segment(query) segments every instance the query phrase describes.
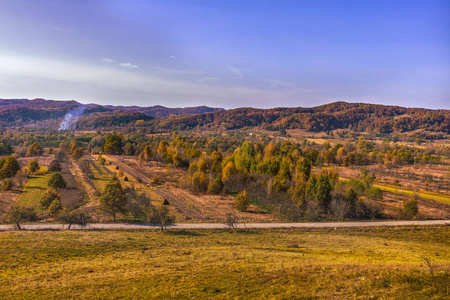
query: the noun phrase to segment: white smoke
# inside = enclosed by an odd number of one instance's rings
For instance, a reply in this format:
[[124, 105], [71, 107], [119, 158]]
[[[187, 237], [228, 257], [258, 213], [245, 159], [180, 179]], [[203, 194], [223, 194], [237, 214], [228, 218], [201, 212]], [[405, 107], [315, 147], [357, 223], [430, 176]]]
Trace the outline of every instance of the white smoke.
[[70, 129], [71, 125], [76, 123], [76, 122], [78, 119], [83, 113], [85, 109], [85, 106], [83, 105], [68, 112], [67, 112], [64, 118], [59, 127], [59, 130], [66, 130]]

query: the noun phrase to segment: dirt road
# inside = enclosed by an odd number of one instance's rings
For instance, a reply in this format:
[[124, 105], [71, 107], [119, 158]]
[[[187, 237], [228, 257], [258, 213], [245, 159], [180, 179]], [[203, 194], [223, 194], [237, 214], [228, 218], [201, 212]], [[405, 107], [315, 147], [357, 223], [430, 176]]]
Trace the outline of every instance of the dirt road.
[[[356, 222], [339, 222], [317, 223], [251, 223], [245, 224], [245, 228], [319, 228], [356, 227], [391, 226], [414, 226], [437, 225], [450, 225], [450, 220], [431, 220], [429, 221], [378, 221]], [[76, 225], [72, 225], [72, 229], [110, 230], [138, 230], [159, 229], [159, 226], [155, 225], [120, 224], [90, 224], [84, 227]], [[175, 224], [167, 227], [168, 230], [173, 229], [187, 230], [190, 229], [224, 229], [229, 227], [227, 225], [219, 223], [198, 223], [196, 224]], [[21, 225], [22, 229], [31, 230], [56, 230], [67, 229], [68, 225], [66, 224], [32, 224], [28, 225]], [[12, 225], [0, 225], [0, 231], [13, 230], [16, 228]], [[244, 224], [237, 224], [237, 228], [244, 228]]]

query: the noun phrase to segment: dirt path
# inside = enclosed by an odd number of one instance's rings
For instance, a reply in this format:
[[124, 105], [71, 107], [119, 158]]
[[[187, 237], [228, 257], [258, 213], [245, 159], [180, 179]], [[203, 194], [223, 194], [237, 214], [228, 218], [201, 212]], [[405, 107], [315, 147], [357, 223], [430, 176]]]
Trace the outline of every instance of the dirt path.
[[96, 201], [93, 190], [91, 186], [88, 182], [78, 164], [72, 157], [68, 157], [69, 165], [68, 163], [70, 171], [75, 179], [79, 180], [89, 198], [89, 203], [84, 206], [86, 207], [96, 206]]
[[129, 174], [133, 177], [139, 182], [141, 182], [145, 184], [149, 184], [150, 183], [150, 179], [144, 175], [139, 173], [129, 166], [120, 161], [121, 160], [112, 155], [104, 155], [102, 156], [111, 161], [117, 166], [123, 169], [123, 171], [124, 171]]
[[[431, 220], [429, 221], [378, 221], [356, 222], [339, 222], [317, 223], [246, 223], [245, 228], [333, 228], [354, 227], [365, 227], [388, 226], [416, 226], [439, 225], [450, 225], [450, 220]], [[88, 224], [87, 226], [83, 227], [76, 225], [72, 225], [72, 229], [113, 230], [138, 230], [159, 229], [159, 225], [116, 224]], [[196, 229], [224, 229], [229, 228], [226, 224], [218, 223], [198, 223], [196, 224], [175, 224], [167, 227], [167, 229], [177, 229], [181, 230]], [[28, 225], [21, 225], [22, 228], [26, 230], [54, 230], [67, 229], [68, 225], [66, 224], [32, 224]], [[14, 225], [0, 225], [0, 231], [15, 230]], [[243, 228], [245, 224], [237, 224], [237, 228]]]
[[191, 203], [187, 203], [186, 199], [182, 199], [167, 191], [162, 189], [154, 189], [153, 191], [168, 201], [172, 205], [181, 213], [193, 219], [198, 220], [210, 221], [214, 219], [207, 215]]

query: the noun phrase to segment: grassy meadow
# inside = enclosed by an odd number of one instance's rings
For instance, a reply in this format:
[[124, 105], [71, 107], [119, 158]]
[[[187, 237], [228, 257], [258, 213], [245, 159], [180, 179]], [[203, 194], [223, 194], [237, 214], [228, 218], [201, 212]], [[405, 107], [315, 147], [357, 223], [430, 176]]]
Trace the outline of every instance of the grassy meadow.
[[182, 299], [188, 298], [201, 299], [312, 299], [349, 299], [448, 299], [450, 295], [450, 251], [449, 226], [407, 227], [251, 230], [246, 232], [233, 233], [227, 230], [169, 231], [163, 233], [156, 231], [72, 231], [0, 232], [0, 294], [2, 299]]
[[47, 170], [47, 167], [41, 167], [39, 171], [43, 174], [38, 174], [30, 175], [16, 203], [16, 205], [28, 207], [33, 207], [38, 213], [43, 211], [39, 203], [40, 198], [44, 194], [48, 187], [48, 182], [52, 174], [46, 174]]

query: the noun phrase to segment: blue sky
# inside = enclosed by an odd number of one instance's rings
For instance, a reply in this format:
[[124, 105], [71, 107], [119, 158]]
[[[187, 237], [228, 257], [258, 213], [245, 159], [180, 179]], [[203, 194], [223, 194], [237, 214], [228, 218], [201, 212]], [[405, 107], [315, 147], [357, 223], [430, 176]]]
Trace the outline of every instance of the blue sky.
[[150, 106], [161, 105], [172, 107], [203, 105], [228, 108], [247, 106], [264, 108], [286, 106], [313, 106], [335, 101], [364, 102], [406, 106], [450, 109], [450, 1], [443, 0], [317, 1], [233, 1], [157, 1], [47, 0], [43, 1], [1, 0], [0, 5], [0, 98], [20, 98], [73, 99], [85, 103]]

